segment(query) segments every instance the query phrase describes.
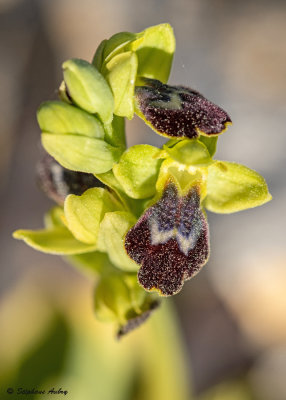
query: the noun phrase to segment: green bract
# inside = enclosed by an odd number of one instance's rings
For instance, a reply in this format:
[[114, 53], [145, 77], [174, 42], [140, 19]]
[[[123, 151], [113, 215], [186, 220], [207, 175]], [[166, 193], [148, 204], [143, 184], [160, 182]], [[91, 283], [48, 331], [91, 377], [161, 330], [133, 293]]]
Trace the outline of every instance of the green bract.
[[65, 199], [64, 209], [67, 225], [70, 230], [77, 239], [85, 243], [92, 244], [96, 244], [100, 223], [105, 213], [120, 208], [120, 204], [115, 199], [106, 189], [100, 188], [90, 188], [82, 196], [70, 195]]
[[73, 101], [81, 108], [91, 113], [96, 113], [105, 125], [111, 123], [113, 115], [114, 103], [112, 93], [107, 83], [103, 77], [94, 66], [86, 61], [78, 59], [72, 59], [63, 63], [63, 73], [68, 92]]
[[122, 155], [118, 163], [114, 166], [113, 171], [116, 178], [121, 185], [127, 195], [133, 198], [139, 199], [151, 197], [155, 192], [155, 187], [161, 162], [161, 159], [156, 158], [159, 154], [158, 148], [148, 145], [135, 145], [130, 148], [124, 153]]
[[209, 167], [208, 171], [207, 190], [207, 196], [204, 203], [205, 207], [212, 212], [221, 213], [232, 213], [261, 205], [269, 201], [272, 197], [268, 191], [267, 185], [263, 177], [256, 172], [242, 165], [235, 163], [223, 161], [219, 161]]

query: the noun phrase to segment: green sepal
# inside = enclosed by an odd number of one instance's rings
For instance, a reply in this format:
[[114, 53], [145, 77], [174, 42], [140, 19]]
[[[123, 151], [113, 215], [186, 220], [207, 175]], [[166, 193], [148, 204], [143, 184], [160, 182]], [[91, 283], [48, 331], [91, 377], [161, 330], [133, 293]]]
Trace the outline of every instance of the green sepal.
[[103, 40], [98, 47], [91, 63], [105, 76], [106, 70], [106, 65], [111, 59], [119, 54], [131, 50], [127, 47], [132, 41], [137, 40], [137, 34], [128, 32], [121, 32], [112, 36], [107, 40]]
[[130, 43], [128, 49], [136, 52], [138, 59], [138, 69], [137, 76], [140, 77], [140, 76], [159, 80], [164, 83], [166, 83], [170, 73], [174, 51], [175, 51], [175, 39], [172, 27], [168, 24], [165, 23], [150, 27], [137, 34], [137, 40]]
[[55, 254], [62, 255], [70, 255], [77, 254], [94, 251], [97, 247], [93, 244], [88, 244], [78, 241], [72, 234], [65, 226], [58, 226], [53, 228], [40, 230], [18, 230], [13, 233], [13, 237], [16, 239], [24, 240], [26, 244], [27, 244], [35, 249], [45, 253]]
[[96, 70], [101, 71], [101, 67], [102, 67], [104, 59], [104, 49], [108, 40], [104, 39], [98, 46], [92, 61], [92, 65], [93, 65], [98, 69]]
[[139, 267], [134, 261], [129, 258], [125, 250], [124, 245], [124, 239], [125, 235], [130, 228], [132, 226], [136, 223], [136, 219], [131, 213], [124, 211], [117, 211], [113, 212], [108, 212], [105, 214], [100, 226], [99, 234], [104, 243], [104, 247], [101, 244], [101, 249], [104, 248], [107, 253], [112, 263], [117, 267], [125, 271], [137, 271]]
[[211, 137], [200, 135], [199, 140], [202, 143], [207, 147], [210, 157], [213, 157], [216, 151], [218, 136], [213, 136]]
[[79, 59], [71, 59], [63, 63], [63, 73], [68, 92], [73, 101], [81, 108], [91, 113], [96, 113], [104, 124], [108, 124], [112, 122], [114, 105], [113, 96], [109, 85], [99, 71], [91, 64], [86, 61]]
[[138, 63], [136, 53], [129, 51], [114, 56], [106, 65], [107, 72], [105, 76], [112, 90], [114, 98], [114, 114], [131, 119], [133, 118], [134, 110], [134, 97], [135, 83]]
[[44, 215], [44, 224], [47, 229], [48, 229], [61, 226], [65, 226], [64, 221], [64, 212], [63, 208], [59, 206], [56, 206], [52, 208]]
[[163, 145], [166, 147], [171, 148], [175, 145], [181, 141], [181, 139], [170, 139]]
[[114, 115], [114, 116], [113, 120], [111, 124], [105, 126], [105, 138], [104, 136], [105, 141], [113, 146], [118, 147], [123, 151], [126, 149], [125, 127], [125, 121], [123, 117], [121, 117]]
[[264, 178], [255, 171], [236, 163], [224, 161], [217, 161], [208, 168], [207, 191], [207, 195], [204, 202], [204, 206], [210, 211], [217, 213], [232, 213], [261, 205], [271, 200], [272, 196], [270, 195]]
[[125, 273], [118, 271], [112, 271], [112, 273], [104, 274], [96, 288], [94, 301], [96, 318], [104, 322], [115, 322], [119, 328], [117, 335], [119, 337], [133, 329], [145, 321], [150, 314], [151, 311], [158, 306], [158, 299], [153, 295], [148, 293], [138, 285], [136, 274]]
[[43, 103], [39, 108], [37, 114], [38, 123], [42, 131], [49, 133], [64, 134], [74, 134], [102, 139], [104, 138], [104, 130], [100, 121], [94, 116], [88, 113], [87, 112], [69, 104], [59, 101], [49, 101]]
[[114, 268], [109, 259], [107, 254], [103, 252], [97, 251], [86, 253], [72, 255], [65, 258], [69, 261], [76, 267], [80, 270], [84, 272], [92, 272], [97, 275], [101, 275], [107, 273], [107, 271], [111, 271], [115, 269]]
[[114, 147], [102, 140], [85, 136], [56, 134], [43, 132], [42, 135], [42, 144], [46, 151], [53, 157], [64, 167], [76, 171], [91, 173], [92, 174], [108, 172], [119, 159], [122, 152], [122, 149]]
[[58, 95], [61, 101], [66, 102], [64, 103], [72, 104], [72, 101], [68, 95], [67, 89], [66, 85], [64, 81], [62, 81], [59, 87], [58, 91]]
[[160, 152], [157, 147], [142, 144], [133, 146], [123, 153], [118, 163], [113, 166], [113, 173], [127, 195], [133, 198], [138, 199], [148, 198], [155, 194], [156, 188], [156, 182], [158, 175], [160, 166], [162, 161], [156, 157]]
[[120, 32], [110, 37], [107, 41], [104, 47], [103, 54], [103, 58], [105, 63], [109, 62], [111, 59], [120, 53], [124, 52], [129, 44], [133, 41], [137, 39], [137, 35], [133, 33], [127, 32]]
[[95, 314], [97, 318], [101, 321], [106, 322], [116, 322], [120, 324], [126, 324], [126, 314], [131, 307], [131, 303], [130, 299], [129, 290], [127, 286], [124, 282], [122, 278], [121, 274], [112, 273], [102, 278], [96, 288], [94, 303]]
[[137, 76], [158, 79], [166, 84], [168, 79], [171, 67], [173, 55], [175, 50], [175, 39], [172, 27], [165, 23], [150, 27], [139, 33], [122, 32], [112, 36], [109, 40], [101, 42], [93, 59], [93, 63], [105, 76], [106, 72], [106, 64], [118, 55], [129, 51], [136, 52], [138, 59], [138, 67]]
[[193, 165], [198, 167], [210, 165], [213, 162], [211, 158], [207, 148], [204, 144], [199, 141], [195, 139], [188, 139], [186, 140], [182, 140], [180, 141], [172, 147], [164, 146], [163, 147], [167, 154], [174, 160], [180, 163], [187, 165]]
[[64, 204], [64, 209], [67, 225], [70, 230], [77, 239], [85, 243], [92, 244], [96, 244], [97, 240], [100, 223], [105, 213], [108, 212], [120, 209], [121, 207], [120, 203], [106, 189], [100, 188], [91, 188], [84, 192], [81, 196], [73, 195], [68, 195]]
[[142, 214], [146, 207], [146, 205], [149, 199], [134, 199], [128, 196], [119, 182], [114, 175], [113, 171], [111, 170], [107, 172], [102, 174], [95, 174], [96, 178], [109, 187], [114, 190], [118, 197], [124, 205], [126, 210], [130, 210], [132, 213], [138, 217]]

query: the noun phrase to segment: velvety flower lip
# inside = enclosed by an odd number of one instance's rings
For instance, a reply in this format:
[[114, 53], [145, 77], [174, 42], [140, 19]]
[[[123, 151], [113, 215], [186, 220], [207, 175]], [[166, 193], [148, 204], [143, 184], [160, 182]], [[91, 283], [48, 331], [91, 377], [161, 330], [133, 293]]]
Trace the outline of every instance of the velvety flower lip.
[[163, 296], [173, 295], [180, 291], [184, 282], [194, 276], [207, 261], [209, 254], [209, 238], [208, 225], [204, 214], [200, 207], [199, 185], [192, 186], [185, 196], [180, 197], [176, 185], [168, 180], [160, 200], [145, 211], [134, 227], [129, 230], [125, 238], [125, 248], [129, 256], [141, 266], [138, 272], [138, 281], [147, 291], [156, 290]]
[[156, 132], [164, 136], [172, 138], [178, 138], [182, 137], [191, 138], [197, 138], [200, 134], [208, 136], [218, 135], [224, 132], [231, 123], [230, 117], [224, 110], [207, 99], [198, 92], [187, 87], [181, 86], [172, 86], [164, 84], [157, 80], [143, 78], [144, 85], [135, 87], [135, 93], [136, 105], [139, 110], [139, 116], [142, 112], [143, 117]]

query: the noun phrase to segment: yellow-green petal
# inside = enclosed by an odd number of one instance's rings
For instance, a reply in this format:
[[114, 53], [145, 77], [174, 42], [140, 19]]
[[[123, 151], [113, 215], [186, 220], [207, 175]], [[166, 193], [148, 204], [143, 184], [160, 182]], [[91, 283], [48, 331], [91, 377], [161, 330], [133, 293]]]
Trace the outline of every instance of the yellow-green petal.
[[105, 38], [99, 45], [97, 49], [93, 58], [92, 63], [97, 69], [99, 71], [101, 71], [101, 69], [104, 59], [104, 49], [108, 41]]
[[148, 78], [157, 79], [166, 84], [170, 73], [174, 51], [175, 51], [175, 39], [172, 27], [169, 24], [165, 23], [150, 27], [137, 34], [138, 40], [131, 42], [127, 49], [135, 51], [138, 57], [138, 77], [142, 76]]
[[120, 53], [125, 51], [125, 47], [130, 43], [135, 40], [136, 40], [137, 36], [136, 34], [128, 32], [122, 32], [115, 34], [108, 39], [104, 47], [103, 54], [104, 62], [106, 63], [112, 59], [115, 56]]
[[132, 260], [128, 256], [125, 250], [124, 245], [124, 239], [125, 235], [132, 225], [136, 224], [136, 218], [131, 214], [127, 212], [123, 211], [116, 211], [114, 212], [107, 212], [104, 217], [100, 225], [99, 235], [103, 237], [105, 245], [105, 249], [108, 254], [111, 261], [114, 265], [123, 270], [128, 271], [138, 271], [138, 265]]
[[131, 147], [123, 153], [118, 163], [114, 166], [113, 171], [116, 178], [123, 188], [128, 196], [138, 199], [148, 198], [155, 194], [156, 188], [156, 183], [160, 166], [162, 161], [156, 157], [159, 153], [158, 148], [150, 145], [136, 145]]
[[210, 211], [218, 213], [231, 213], [259, 206], [271, 200], [272, 197], [268, 191], [267, 185], [264, 178], [255, 171], [244, 166], [236, 163], [224, 161], [217, 161], [208, 168], [207, 191], [207, 195], [205, 199], [204, 206]]
[[217, 144], [218, 136], [209, 137], [207, 136], [201, 135], [198, 140], [206, 146], [211, 157], [213, 157], [216, 151], [216, 148]]
[[202, 166], [206, 166], [213, 162], [207, 148], [204, 144], [199, 141], [194, 139], [188, 140], [183, 140], [178, 143], [172, 147], [164, 146], [164, 149], [172, 159], [178, 162], [183, 164], [196, 166], [198, 167]]
[[129, 290], [122, 278], [121, 274], [114, 273], [103, 277], [99, 283], [96, 288], [95, 297], [95, 311], [96, 317], [100, 320], [104, 322], [119, 322], [119, 324], [126, 324], [126, 314], [128, 310], [132, 308]]
[[46, 151], [53, 157], [64, 167], [76, 171], [91, 173], [101, 173], [109, 171], [118, 160], [122, 151], [118, 148], [112, 146], [102, 140], [85, 136], [73, 135], [64, 135], [48, 133], [43, 132], [42, 137], [42, 144]]
[[119, 204], [111, 194], [106, 189], [100, 188], [90, 188], [80, 196], [74, 195], [68, 195], [65, 201], [64, 209], [67, 225], [70, 230], [77, 239], [85, 243], [96, 244], [97, 240], [100, 223], [104, 215], [108, 211], [112, 211], [121, 208]]

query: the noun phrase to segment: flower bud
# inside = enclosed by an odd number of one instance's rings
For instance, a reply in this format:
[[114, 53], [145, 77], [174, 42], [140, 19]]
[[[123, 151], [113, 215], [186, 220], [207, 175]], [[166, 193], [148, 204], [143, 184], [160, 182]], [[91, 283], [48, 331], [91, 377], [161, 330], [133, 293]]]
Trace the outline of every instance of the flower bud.
[[119, 338], [145, 321], [153, 310], [160, 304], [154, 297], [155, 296], [147, 293], [138, 285], [136, 275], [132, 274], [118, 273], [117, 271], [113, 271], [109, 275], [103, 276], [96, 289], [95, 298], [95, 312], [98, 318], [99, 319], [106, 322], [114, 322], [118, 325], [117, 336]]

